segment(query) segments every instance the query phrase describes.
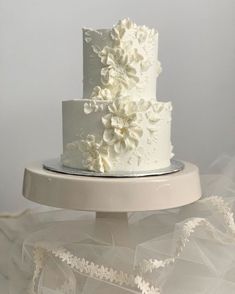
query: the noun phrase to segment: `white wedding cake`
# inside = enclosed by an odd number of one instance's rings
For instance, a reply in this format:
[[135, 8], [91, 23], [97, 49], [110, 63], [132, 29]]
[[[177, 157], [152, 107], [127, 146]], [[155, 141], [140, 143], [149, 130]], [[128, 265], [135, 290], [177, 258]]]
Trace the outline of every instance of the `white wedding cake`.
[[170, 166], [170, 160], [173, 155], [170, 135], [171, 127], [171, 113], [172, 109], [171, 102], [159, 102], [156, 98], [156, 80], [161, 71], [161, 66], [158, 60], [158, 33], [153, 29], [137, 25], [129, 19], [122, 19], [111, 29], [83, 29], [83, 99], [63, 101], [62, 105], [63, 111], [63, 153], [61, 157], [62, 164], [67, 167], [104, 173], [115, 172], [146, 171], [164, 168]]

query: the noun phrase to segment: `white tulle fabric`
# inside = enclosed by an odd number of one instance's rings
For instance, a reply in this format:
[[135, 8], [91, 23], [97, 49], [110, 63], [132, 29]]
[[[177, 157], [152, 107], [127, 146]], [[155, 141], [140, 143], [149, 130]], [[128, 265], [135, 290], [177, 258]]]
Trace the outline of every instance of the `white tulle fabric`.
[[26, 211], [20, 215], [12, 216], [2, 215], [0, 219], [0, 293], [21, 294], [25, 293], [38, 294], [94, 294], [105, 293], [180, 294], [228, 294], [235, 293], [235, 224], [234, 220], [235, 202], [235, 159], [224, 156], [213, 165], [213, 174], [201, 176], [204, 196], [201, 200], [193, 204], [180, 208], [157, 212], [133, 213], [128, 216], [128, 230], [123, 230], [123, 221], [112, 219], [95, 219], [95, 214], [60, 210]]

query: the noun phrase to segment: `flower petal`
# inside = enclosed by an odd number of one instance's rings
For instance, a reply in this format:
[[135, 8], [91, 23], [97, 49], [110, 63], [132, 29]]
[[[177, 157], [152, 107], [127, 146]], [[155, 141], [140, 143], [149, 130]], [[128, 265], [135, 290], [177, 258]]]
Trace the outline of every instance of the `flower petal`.
[[93, 112], [93, 108], [91, 104], [92, 103], [85, 103], [84, 106], [84, 112], [85, 114], [89, 114]]
[[109, 171], [111, 169], [111, 165], [109, 161], [106, 157], [102, 157], [102, 159], [104, 171]]
[[123, 149], [122, 146], [121, 141], [117, 141], [114, 145], [114, 149], [116, 153], [121, 153]]
[[114, 135], [115, 141], [119, 140], [118, 141], [122, 139], [124, 135], [123, 136], [123, 131], [124, 130], [120, 129], [115, 128], [114, 131]]
[[117, 111], [117, 106], [115, 102], [112, 103], [112, 104], [108, 106], [108, 110], [112, 113], [116, 113]]
[[111, 126], [111, 122], [112, 114], [107, 114], [103, 116], [101, 120], [102, 120], [103, 125], [107, 128], [110, 128]]
[[150, 104], [150, 101], [146, 101], [145, 99], [141, 99], [138, 104], [138, 110], [142, 112], [147, 111], [150, 106], [151, 102]]
[[88, 134], [87, 137], [87, 142], [90, 143], [94, 143], [95, 141], [95, 136], [90, 134]]
[[117, 116], [113, 116], [111, 119], [111, 125], [113, 128], [117, 128], [120, 129], [124, 127], [124, 122], [123, 118]]
[[140, 136], [141, 138], [143, 134], [143, 130], [141, 128], [137, 127], [133, 128], [130, 128], [129, 131], [129, 137], [137, 141], [138, 143], [140, 139]]
[[105, 129], [103, 135], [103, 140], [108, 144], [112, 144], [114, 139], [114, 133], [113, 129]]

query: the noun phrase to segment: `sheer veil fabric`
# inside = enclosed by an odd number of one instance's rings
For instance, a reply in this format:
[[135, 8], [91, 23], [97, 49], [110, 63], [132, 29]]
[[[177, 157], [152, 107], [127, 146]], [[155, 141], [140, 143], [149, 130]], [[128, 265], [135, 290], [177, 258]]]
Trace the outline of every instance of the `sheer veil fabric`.
[[[197, 294], [228, 294], [235, 293], [235, 224], [234, 220], [235, 202], [235, 157], [222, 156], [213, 164], [209, 173], [201, 176], [203, 191], [203, 198], [196, 203], [175, 209], [142, 213], [133, 213], [128, 215], [128, 227], [124, 237], [121, 233], [123, 224], [121, 220], [107, 219], [95, 220], [95, 213], [90, 213], [53, 209], [28, 210], [19, 215], [0, 215], [0, 293], [20, 294], [27, 293], [51, 294], [55, 293], [60, 294], [138, 293], [149, 294]], [[120, 227], [120, 234], [113, 234], [119, 231]]]

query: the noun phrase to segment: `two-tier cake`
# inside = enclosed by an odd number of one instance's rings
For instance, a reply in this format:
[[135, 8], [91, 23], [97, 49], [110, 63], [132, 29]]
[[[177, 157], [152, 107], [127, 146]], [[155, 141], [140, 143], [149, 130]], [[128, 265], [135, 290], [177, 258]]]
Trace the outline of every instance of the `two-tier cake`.
[[159, 102], [156, 98], [156, 81], [161, 71], [161, 66], [158, 60], [158, 33], [153, 29], [137, 25], [129, 19], [120, 20], [112, 29], [83, 29], [83, 99], [63, 101], [63, 153], [61, 157], [62, 164], [67, 167], [104, 173], [132, 171], [147, 171], [169, 167], [172, 155], [172, 147], [170, 138], [171, 122], [171, 113], [172, 107], [170, 102]]

